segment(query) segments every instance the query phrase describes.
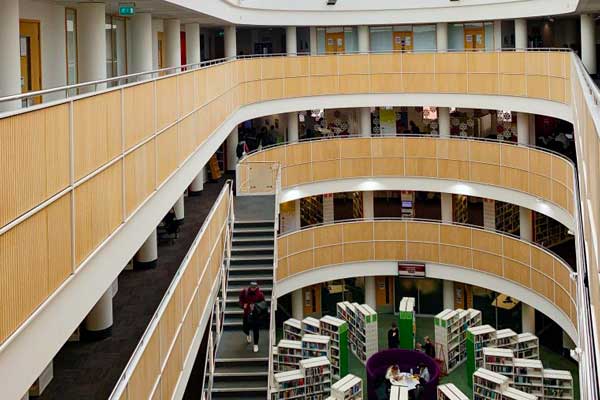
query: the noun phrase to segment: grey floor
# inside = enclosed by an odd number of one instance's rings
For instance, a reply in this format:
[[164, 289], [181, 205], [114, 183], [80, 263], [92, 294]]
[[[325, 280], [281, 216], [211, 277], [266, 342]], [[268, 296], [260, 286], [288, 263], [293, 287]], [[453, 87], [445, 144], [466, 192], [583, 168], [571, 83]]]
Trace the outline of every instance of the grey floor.
[[247, 343], [245, 334], [241, 330], [228, 330], [223, 332], [217, 352], [217, 358], [221, 359], [232, 358], [244, 358], [267, 357], [269, 353], [268, 344], [269, 346], [269, 331], [265, 329], [260, 330], [259, 335], [259, 351], [254, 354], [252, 344]]
[[275, 196], [239, 196], [234, 198], [234, 205], [235, 219], [238, 221], [263, 221], [267, 220], [271, 222], [274, 218], [275, 206]]

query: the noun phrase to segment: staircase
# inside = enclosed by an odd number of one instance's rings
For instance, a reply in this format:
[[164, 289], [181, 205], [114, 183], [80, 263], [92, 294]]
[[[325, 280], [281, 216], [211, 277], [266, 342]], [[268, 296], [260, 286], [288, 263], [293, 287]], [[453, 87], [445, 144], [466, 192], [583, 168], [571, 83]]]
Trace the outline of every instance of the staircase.
[[256, 281], [265, 295], [266, 301], [270, 303], [273, 281], [274, 220], [236, 221], [234, 225], [230, 263], [228, 275], [227, 292], [223, 331], [217, 352], [212, 394], [212, 399], [267, 399], [269, 329], [260, 329], [259, 353], [252, 352], [252, 344], [247, 344], [245, 336], [242, 331], [242, 322], [243, 312], [238, 303], [238, 297], [241, 290], [248, 287], [251, 281]]

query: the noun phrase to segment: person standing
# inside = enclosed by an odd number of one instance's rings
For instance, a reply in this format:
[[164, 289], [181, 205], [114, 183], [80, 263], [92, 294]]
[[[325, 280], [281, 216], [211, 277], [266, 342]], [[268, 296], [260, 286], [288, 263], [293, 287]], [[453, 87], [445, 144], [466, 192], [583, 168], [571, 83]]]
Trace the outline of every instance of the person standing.
[[399, 344], [399, 331], [395, 322], [392, 322], [391, 328], [388, 331], [388, 348], [392, 349], [393, 348], [398, 348]]
[[423, 347], [425, 352], [429, 357], [434, 358], [435, 358], [435, 349], [434, 345], [431, 340], [428, 336], [425, 336], [424, 341], [425, 342]]
[[250, 334], [250, 330], [252, 330], [254, 344], [253, 349], [254, 353], [258, 352], [259, 332], [260, 322], [256, 317], [251, 315], [254, 309], [256, 303], [262, 302], [266, 301], [264, 295], [258, 286], [257, 282], [251, 282], [249, 287], [241, 291], [239, 295], [239, 303], [243, 310], [243, 322], [242, 329], [246, 336], [247, 342], [251, 344], [252, 340]]

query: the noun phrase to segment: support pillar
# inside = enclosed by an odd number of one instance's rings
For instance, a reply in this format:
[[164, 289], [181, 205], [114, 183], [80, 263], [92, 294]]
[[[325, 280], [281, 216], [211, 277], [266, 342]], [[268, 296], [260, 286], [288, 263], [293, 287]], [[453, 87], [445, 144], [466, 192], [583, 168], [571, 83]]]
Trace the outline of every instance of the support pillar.
[[[131, 50], [131, 73], [135, 73], [153, 70], [153, 45], [152, 41], [153, 37], [152, 28], [152, 18], [150, 13], [140, 13], [135, 15], [131, 19], [131, 42], [134, 43]], [[137, 79], [140, 80], [144, 79], [144, 76]]]
[[310, 55], [315, 55], [318, 53], [318, 49], [317, 32], [316, 27], [312, 26], [309, 29], [310, 39], [309, 37], [310, 43], [309, 42], [310, 50]]
[[[0, 54], [3, 54], [0, 58], [0, 96], [15, 95], [21, 93], [20, 76], [20, 52], [19, 39], [20, 35], [19, 18], [19, 0], [5, 0], [2, 5], [2, 12], [0, 12]], [[12, 110], [20, 108], [20, 101], [0, 102], [0, 112]]]
[[203, 167], [198, 174], [191, 183], [188, 189], [188, 196], [198, 196], [202, 193], [203, 189], [203, 185], [205, 180], [205, 167]]
[[182, 225], [184, 221], [185, 213], [184, 198], [184, 194], [182, 194], [175, 203], [173, 207], [175, 216], [174, 220], [177, 224]]
[[238, 158], [236, 152], [237, 146], [239, 141], [238, 130], [237, 125], [229, 135], [226, 140], [227, 160], [227, 168], [226, 166], [227, 171], [235, 171]]
[[436, 44], [438, 52], [444, 52], [448, 50], [448, 24], [445, 22], [441, 22], [436, 24]]
[[44, 391], [53, 379], [53, 359], [50, 362], [31, 386], [25, 398], [29, 400], [29, 396], [38, 397], [42, 396]]
[[328, 193], [323, 195], [323, 222], [325, 223], [329, 223], [334, 221], [334, 197], [333, 193]]
[[533, 231], [532, 214], [531, 210], [523, 207], [519, 207], [520, 237], [525, 240], [529, 241], [533, 241]]
[[[80, 3], [77, 9], [78, 49], [78, 76], [79, 82], [84, 82], [107, 79], [106, 62], [106, 45], [105, 16], [106, 12], [104, 3]], [[93, 86], [80, 88], [80, 92], [90, 92], [94, 90]], [[107, 85], [97, 85], [97, 89], [103, 89]]]
[[595, 75], [597, 71], [596, 52], [595, 25], [594, 16], [587, 14], [582, 14], [580, 17], [581, 43], [581, 58], [584, 65], [590, 75]]
[[438, 113], [438, 131], [440, 137], [450, 137], [450, 109], [447, 107], [438, 107], [437, 111]]
[[503, 43], [502, 42], [502, 21], [500, 20], [495, 20], [494, 23], [494, 49], [497, 51], [501, 51]]
[[292, 317], [296, 319], [301, 320], [303, 319], [303, 292], [302, 288], [300, 288], [292, 292]]
[[494, 230], [496, 229], [495, 218], [495, 201], [491, 199], [483, 199], [483, 220], [485, 229]]
[[375, 310], [377, 305], [376, 296], [376, 280], [374, 276], [365, 276], [365, 303]]
[[297, 54], [297, 30], [295, 26], [288, 26], [286, 30], [286, 51], [288, 56], [296, 56]]
[[189, 23], [185, 25], [185, 30], [186, 34], [185, 38], [186, 44], [186, 64], [195, 64], [200, 63], [201, 59], [200, 52], [200, 28], [198, 23]]
[[157, 233], [156, 229], [154, 229], [135, 255], [133, 263], [134, 269], [147, 269], [156, 267], [158, 258], [157, 239]]
[[372, 132], [371, 123], [371, 112], [370, 107], [363, 107], [359, 109], [360, 115], [360, 136], [365, 137], [370, 137]]
[[236, 25], [229, 25], [224, 28], [224, 33], [225, 57], [229, 58], [233, 58], [237, 56], [236, 29]]
[[374, 214], [374, 192], [372, 191], [363, 191], [363, 218], [368, 219], [372, 219], [375, 217]]
[[84, 321], [85, 337], [92, 340], [100, 340], [108, 337], [112, 335], [113, 315], [112, 290], [110, 286], [89, 313]]
[[441, 218], [442, 222], [446, 222], [450, 223], [453, 222], [453, 201], [451, 193], [441, 193]]
[[358, 51], [363, 54], [369, 53], [370, 49], [369, 27], [365, 25], [360, 25], [362, 26], [358, 26]]
[[[166, 67], [179, 67], [181, 64], [181, 49], [180, 36], [181, 32], [179, 19], [169, 19], [164, 21], [164, 29], [166, 57], [165, 59]], [[175, 73], [179, 71], [178, 69], [169, 71], [169, 73]]]
[[298, 112], [291, 112], [293, 113], [288, 113], [288, 134], [287, 141], [290, 142], [297, 142], [299, 139], [298, 116]]
[[515, 46], [516, 50], [520, 50], [523, 51], [527, 49], [528, 47], [527, 23], [526, 19], [515, 19], [514, 23], [515, 31]]
[[522, 302], [521, 304], [522, 312], [522, 333], [530, 333], [535, 334], [535, 309], [531, 306], [527, 304]]
[[443, 303], [444, 309], [454, 309], [454, 282], [449, 280], [444, 280], [443, 283]]
[[517, 115], [517, 127], [518, 143], [526, 145], [530, 143], [529, 138], [530, 134], [529, 131], [529, 115], [526, 113], [522, 113], [518, 112]]
[[[46, 52], [44, 61], [46, 65], [42, 75], [42, 89], [53, 88], [67, 85], [67, 72], [65, 67], [66, 53], [65, 30], [65, 5], [49, 5], [47, 24], [44, 29], [44, 37], [45, 43], [53, 43], [52, 52]], [[55, 101], [65, 97], [65, 92], [55, 92], [43, 96], [43, 102]]]

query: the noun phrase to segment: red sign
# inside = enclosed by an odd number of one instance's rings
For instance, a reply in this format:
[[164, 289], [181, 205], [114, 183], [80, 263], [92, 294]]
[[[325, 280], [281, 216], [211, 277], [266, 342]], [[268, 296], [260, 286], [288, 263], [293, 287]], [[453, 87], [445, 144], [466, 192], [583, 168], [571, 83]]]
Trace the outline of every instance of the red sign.
[[425, 265], [426, 264], [422, 263], [398, 262], [398, 276], [408, 278], [425, 278]]

